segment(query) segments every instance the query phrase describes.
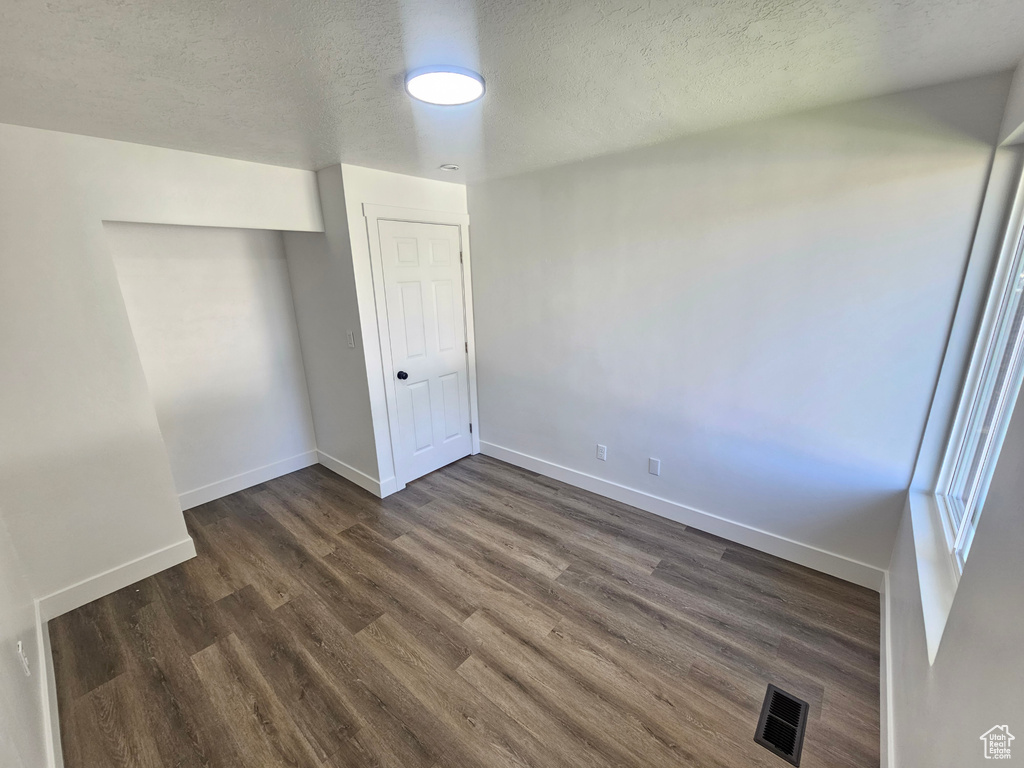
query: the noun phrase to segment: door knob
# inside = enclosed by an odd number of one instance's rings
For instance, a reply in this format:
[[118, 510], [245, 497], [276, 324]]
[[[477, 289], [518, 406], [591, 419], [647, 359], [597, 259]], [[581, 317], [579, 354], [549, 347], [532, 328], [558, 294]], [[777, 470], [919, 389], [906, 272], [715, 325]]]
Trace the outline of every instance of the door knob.
[[408, 373], [404, 371], [398, 371], [397, 374], [397, 378], [400, 380], [404, 380], [408, 379]]

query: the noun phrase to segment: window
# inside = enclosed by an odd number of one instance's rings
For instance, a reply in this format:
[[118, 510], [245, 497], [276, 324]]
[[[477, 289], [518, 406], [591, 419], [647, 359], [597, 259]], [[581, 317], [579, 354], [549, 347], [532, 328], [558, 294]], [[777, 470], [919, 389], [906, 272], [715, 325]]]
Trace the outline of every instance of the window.
[[1024, 239], [1020, 232], [1021, 199], [1017, 200], [1014, 219], [1017, 223], [1010, 231], [1016, 235], [1004, 251], [1005, 255], [998, 266], [959, 408], [937, 490], [948, 542], [957, 575], [962, 571], [986, 497], [1003, 440], [1021, 384], [1024, 355]]

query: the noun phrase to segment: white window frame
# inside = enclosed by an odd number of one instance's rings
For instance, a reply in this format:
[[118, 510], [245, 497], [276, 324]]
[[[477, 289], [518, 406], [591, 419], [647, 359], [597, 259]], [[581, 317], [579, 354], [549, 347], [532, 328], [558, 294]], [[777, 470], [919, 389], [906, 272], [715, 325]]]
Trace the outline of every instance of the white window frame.
[[[981, 322], [935, 491], [936, 497], [955, 577], [959, 580], [970, 548], [1024, 374], [1024, 324], [1011, 339], [1014, 312], [1024, 299], [1024, 181], [1022, 178], [1013, 204], [999, 260], [996, 266]], [[989, 431], [983, 435], [978, 432], [993, 398], [996, 404]], [[1012, 351], [1005, 378], [998, 382], [998, 372], [1008, 350]], [[976, 471], [970, 472], [980, 454]]]

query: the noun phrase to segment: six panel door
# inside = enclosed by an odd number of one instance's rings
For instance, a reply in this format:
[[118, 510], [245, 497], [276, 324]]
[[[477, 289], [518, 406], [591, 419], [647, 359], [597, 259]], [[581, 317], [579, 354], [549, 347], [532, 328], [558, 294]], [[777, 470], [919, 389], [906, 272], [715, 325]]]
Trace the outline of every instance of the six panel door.
[[395, 449], [401, 481], [408, 482], [471, 453], [470, 420], [462, 268], [460, 260], [460, 231], [458, 226], [387, 220], [378, 221], [390, 342], [396, 383], [400, 443]]

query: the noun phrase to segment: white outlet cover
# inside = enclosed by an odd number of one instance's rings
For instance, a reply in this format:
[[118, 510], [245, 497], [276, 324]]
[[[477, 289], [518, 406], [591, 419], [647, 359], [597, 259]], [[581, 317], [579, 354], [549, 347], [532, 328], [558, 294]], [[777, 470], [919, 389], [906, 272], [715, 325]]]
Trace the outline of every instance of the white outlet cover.
[[598, 460], [605, 461], [607, 458], [607, 446], [599, 444], [597, 446], [597, 451], [596, 455]]
[[19, 640], [17, 643], [17, 651], [22, 663], [26, 676], [31, 676], [31, 673], [29, 661], [24, 651], [23, 642]]
[[649, 473], [653, 475], [660, 476], [661, 463], [659, 459], [649, 458]]

